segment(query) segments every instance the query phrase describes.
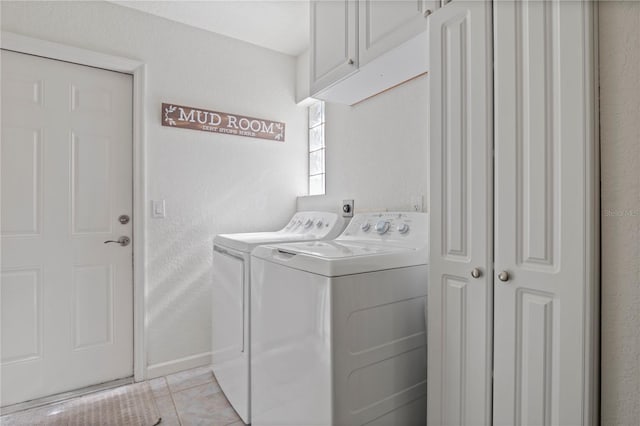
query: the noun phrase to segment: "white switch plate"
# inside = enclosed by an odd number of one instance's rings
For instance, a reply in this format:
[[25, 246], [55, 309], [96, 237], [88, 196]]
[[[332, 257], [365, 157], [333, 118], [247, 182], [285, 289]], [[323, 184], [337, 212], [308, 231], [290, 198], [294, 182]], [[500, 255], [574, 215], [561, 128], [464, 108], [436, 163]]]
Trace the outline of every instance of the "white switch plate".
[[423, 210], [423, 196], [421, 195], [411, 196], [411, 209], [414, 211], [418, 212], [422, 212]]
[[165, 200], [153, 200], [152, 203], [152, 212], [151, 216], [154, 218], [165, 218], [166, 216], [165, 204]]

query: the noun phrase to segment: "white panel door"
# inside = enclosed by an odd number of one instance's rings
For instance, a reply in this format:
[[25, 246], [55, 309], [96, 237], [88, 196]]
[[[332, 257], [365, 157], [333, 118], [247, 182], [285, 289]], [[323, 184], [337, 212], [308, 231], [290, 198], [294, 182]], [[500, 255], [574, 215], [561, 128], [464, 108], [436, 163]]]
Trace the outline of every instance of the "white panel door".
[[310, 4], [311, 12], [310, 62], [311, 79], [310, 84], [312, 94], [319, 92], [357, 70], [358, 66], [357, 37], [357, 14], [358, 6], [356, 0], [312, 0]]
[[396, 47], [427, 29], [427, 17], [440, 5], [440, 0], [359, 0], [359, 65], [362, 66], [384, 53]]
[[495, 274], [494, 423], [498, 425], [583, 425], [599, 423], [596, 416], [597, 298], [597, 178], [597, 118], [595, 114], [594, 39], [594, 2], [537, 1], [495, 2]]
[[133, 363], [132, 245], [104, 244], [105, 240], [132, 235], [132, 223], [120, 224], [119, 215], [132, 213], [132, 76], [6, 51], [2, 51], [1, 229], [2, 265], [0, 290], [1, 304], [1, 344], [2, 406], [132, 375]]
[[430, 16], [430, 95], [430, 191], [430, 261], [428, 307], [428, 424], [433, 426], [448, 425], [482, 425], [491, 423], [492, 275], [492, 144], [492, 82], [491, 3], [483, 1], [454, 1]]

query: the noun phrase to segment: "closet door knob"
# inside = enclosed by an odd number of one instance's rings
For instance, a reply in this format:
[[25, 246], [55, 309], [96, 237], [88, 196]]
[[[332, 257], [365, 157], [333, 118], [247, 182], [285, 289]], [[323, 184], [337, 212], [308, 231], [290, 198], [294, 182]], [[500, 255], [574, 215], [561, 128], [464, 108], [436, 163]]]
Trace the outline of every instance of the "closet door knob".
[[507, 271], [503, 271], [498, 274], [498, 279], [503, 282], [507, 282], [510, 278], [509, 274]]
[[478, 268], [474, 268], [471, 272], [471, 276], [474, 278], [479, 278], [481, 275], [481, 270]]

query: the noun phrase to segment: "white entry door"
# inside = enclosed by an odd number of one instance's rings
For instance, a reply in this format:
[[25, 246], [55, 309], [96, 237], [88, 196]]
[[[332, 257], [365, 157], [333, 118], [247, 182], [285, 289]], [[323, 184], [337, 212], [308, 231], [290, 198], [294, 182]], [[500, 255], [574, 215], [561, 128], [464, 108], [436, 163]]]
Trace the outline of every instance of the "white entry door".
[[494, 425], [579, 425], [598, 424], [597, 410], [598, 250], [597, 238], [598, 142], [596, 105], [595, 50], [597, 36], [594, 13], [597, 3], [586, 1], [494, 1], [495, 49], [495, 278]]
[[2, 251], [0, 292], [1, 304], [1, 406], [129, 376], [133, 374], [133, 315], [132, 244], [103, 243], [132, 233], [132, 222], [120, 224], [119, 215], [132, 215], [132, 77], [128, 75], [6, 51], [2, 51], [1, 225]]
[[455, 0], [429, 16], [430, 82], [429, 97], [430, 155], [430, 256], [428, 306], [428, 425], [491, 425], [492, 309], [492, 237], [493, 211], [492, 194], [492, 83], [491, 2]]

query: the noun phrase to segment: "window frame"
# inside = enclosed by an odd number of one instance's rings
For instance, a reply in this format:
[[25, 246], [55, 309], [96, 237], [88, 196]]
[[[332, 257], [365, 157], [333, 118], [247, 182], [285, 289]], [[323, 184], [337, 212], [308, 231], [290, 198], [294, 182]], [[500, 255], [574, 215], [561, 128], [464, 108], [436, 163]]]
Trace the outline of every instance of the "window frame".
[[[308, 107], [308, 135], [307, 158], [308, 171], [307, 176], [307, 193], [309, 196], [322, 195], [326, 195], [326, 137], [325, 132], [326, 128], [325, 103], [324, 101], [319, 100]], [[322, 151], [322, 159], [321, 172], [312, 174], [312, 154], [316, 153]], [[322, 138], [320, 147], [312, 149], [311, 145], [312, 141], [312, 131], [319, 128], [321, 128]], [[317, 177], [318, 176], [322, 176], [322, 190], [319, 192], [312, 192], [312, 178]], [[320, 121], [312, 125], [312, 110], [319, 106], [321, 110]]]

